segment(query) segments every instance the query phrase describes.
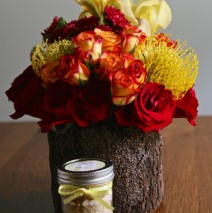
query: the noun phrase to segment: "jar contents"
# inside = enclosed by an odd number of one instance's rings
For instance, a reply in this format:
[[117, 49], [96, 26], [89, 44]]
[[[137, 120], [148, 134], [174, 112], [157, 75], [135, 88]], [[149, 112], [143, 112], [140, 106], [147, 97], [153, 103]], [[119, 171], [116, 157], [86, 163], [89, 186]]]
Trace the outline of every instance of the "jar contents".
[[58, 191], [61, 196], [62, 207], [63, 213], [113, 213], [112, 200], [112, 181], [114, 177], [113, 167], [112, 164], [101, 159], [85, 159], [79, 159], [67, 162], [58, 168], [58, 181], [60, 185]]
[[[110, 209], [107, 208], [96, 200], [86, 195], [84, 195], [80, 197], [75, 199], [72, 201], [66, 204], [64, 204], [64, 199], [67, 197], [62, 196], [61, 199], [62, 199], [62, 203], [63, 213], [112, 213], [113, 211], [114, 210]], [[109, 190], [107, 195], [101, 196], [100, 198], [106, 202], [111, 206], [112, 206], [112, 190]]]

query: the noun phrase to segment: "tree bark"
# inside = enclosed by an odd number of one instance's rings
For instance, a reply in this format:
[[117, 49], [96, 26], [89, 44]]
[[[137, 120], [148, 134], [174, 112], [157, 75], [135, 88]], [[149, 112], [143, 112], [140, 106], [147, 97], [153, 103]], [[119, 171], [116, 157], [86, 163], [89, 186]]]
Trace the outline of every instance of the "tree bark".
[[102, 125], [83, 128], [73, 125], [66, 132], [61, 134], [52, 131], [48, 134], [50, 167], [52, 182], [52, 195], [56, 213], [61, 213], [61, 204], [60, 197], [57, 192], [58, 188], [57, 175], [57, 166], [73, 159], [89, 157], [100, 158], [112, 161], [115, 173], [113, 191], [113, 204], [115, 208], [115, 213], [150, 213], [158, 207], [162, 199], [164, 190], [161, 157], [162, 139], [159, 133], [153, 132], [145, 134], [135, 127], [122, 127], [115, 125], [112, 126]]

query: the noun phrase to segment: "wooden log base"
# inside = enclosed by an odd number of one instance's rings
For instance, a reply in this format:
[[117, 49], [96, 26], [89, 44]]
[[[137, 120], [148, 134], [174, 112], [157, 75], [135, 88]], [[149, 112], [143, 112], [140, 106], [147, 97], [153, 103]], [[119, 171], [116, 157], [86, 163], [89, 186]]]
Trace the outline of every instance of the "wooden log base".
[[61, 204], [60, 197], [57, 192], [58, 188], [57, 177], [57, 166], [60, 164], [73, 159], [88, 157], [100, 158], [112, 161], [114, 167], [115, 173], [113, 191], [113, 204], [115, 208], [115, 213], [150, 213], [158, 207], [162, 199], [164, 190], [161, 156], [162, 140], [161, 136], [157, 132], [152, 132], [145, 134], [138, 129], [133, 127], [126, 127], [101, 125], [83, 128], [74, 125], [62, 134], [52, 131], [48, 134], [50, 167], [51, 171], [52, 187], [52, 195], [55, 209], [57, 213], [61, 213]]

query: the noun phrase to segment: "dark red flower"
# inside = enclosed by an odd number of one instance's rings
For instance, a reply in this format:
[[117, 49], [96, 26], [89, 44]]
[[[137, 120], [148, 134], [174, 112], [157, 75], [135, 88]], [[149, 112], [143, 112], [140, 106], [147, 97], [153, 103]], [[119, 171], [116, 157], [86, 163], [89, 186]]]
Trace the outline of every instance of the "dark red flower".
[[196, 97], [195, 90], [192, 88], [188, 90], [184, 97], [179, 100], [176, 100], [176, 108], [174, 113], [174, 117], [177, 118], [187, 118], [191, 125], [195, 126], [196, 124], [195, 120], [197, 116], [198, 110], [197, 110], [199, 103], [198, 105], [198, 101]]
[[42, 130], [42, 132], [47, 132], [51, 130], [53, 126], [60, 124], [70, 123], [74, 122], [71, 114], [72, 102], [71, 104], [72, 94], [72, 87], [70, 84], [60, 81], [58, 81], [50, 85], [48, 89], [47, 89], [43, 99], [43, 104], [44, 112], [41, 118], [42, 120], [38, 123], [40, 126]]
[[129, 25], [129, 21], [126, 19], [124, 15], [120, 10], [110, 6], [106, 6], [104, 10], [104, 22], [107, 24], [105, 25], [109, 25], [114, 32], [119, 34], [120, 33], [122, 32], [123, 28], [127, 25]]
[[175, 102], [172, 96], [171, 91], [167, 90], [163, 85], [156, 83], [147, 83], [141, 90], [134, 102], [128, 105], [119, 108], [115, 113], [117, 119], [117, 123], [121, 125], [130, 126], [136, 126], [145, 132], [154, 131], [158, 131], [170, 124], [172, 120], [173, 112], [175, 108]]
[[91, 17], [86, 17], [78, 20], [76, 24], [76, 28], [75, 31], [76, 29], [78, 33], [77, 35], [82, 32], [87, 31], [94, 30], [99, 24], [99, 18], [93, 17], [95, 16], [89, 16]]
[[96, 123], [105, 120], [109, 117], [112, 103], [111, 101], [110, 92], [110, 86], [109, 82], [98, 79], [92, 77], [89, 81], [87, 85], [80, 88], [79, 87], [75, 87], [75, 94], [73, 97], [73, 101], [72, 101], [74, 105], [73, 112], [73, 117], [77, 125], [84, 127], [88, 125], [90, 123]]
[[98, 25], [97, 29], [98, 28], [104, 31], [114, 31], [107, 25], [99, 24], [101, 25]]
[[42, 113], [42, 98], [45, 91], [45, 89], [43, 88], [41, 79], [35, 74], [32, 68], [32, 66], [29, 66], [25, 71], [14, 80], [10, 89], [6, 91], [6, 95], [8, 96], [9, 100], [13, 102], [14, 103], [15, 113], [10, 116], [14, 119], [17, 119], [21, 117], [26, 114], [29, 115], [36, 117], [40, 117], [40, 113]]
[[94, 30], [99, 24], [98, 25], [99, 20], [98, 18], [91, 16], [92, 17], [87, 17], [77, 20], [79, 21], [74, 20], [68, 23], [65, 27], [63, 31], [60, 36], [62, 40], [64, 38], [69, 39], [73, 37], [79, 36], [78, 35], [82, 32], [92, 30]]
[[50, 85], [46, 91], [44, 97], [44, 103], [43, 101], [44, 109], [48, 112], [50, 112], [56, 115], [62, 114], [66, 115], [70, 114], [71, 103], [72, 87], [71, 85], [62, 81], [57, 81], [57, 82], [50, 84]]
[[53, 20], [49, 27], [44, 30], [44, 33], [47, 34], [51, 33], [56, 29], [57, 25], [59, 22], [59, 17], [55, 16], [53, 19]]
[[63, 39], [70, 39], [77, 36], [82, 32], [86, 31], [93, 30], [99, 25], [99, 19], [95, 17], [91, 16], [92, 17], [86, 17], [78, 20], [74, 20], [68, 23], [62, 28], [60, 30], [58, 34], [58, 38]]
[[49, 43], [53, 43], [55, 40], [59, 40], [62, 37], [64, 37], [63, 34], [64, 29], [67, 24], [67, 22], [61, 17], [62, 18], [58, 18], [57, 16], [55, 17], [54, 17], [53, 21], [50, 26], [51, 27], [46, 28], [41, 34], [42, 34], [43, 38], [44, 41], [48, 40]]
[[78, 21], [74, 20], [70, 22], [69, 22], [65, 27], [62, 33], [61, 38], [65, 38], [63, 39], [67, 38], [68, 39], [74, 36], [78, 35], [78, 31], [76, 30], [76, 26], [77, 22]]

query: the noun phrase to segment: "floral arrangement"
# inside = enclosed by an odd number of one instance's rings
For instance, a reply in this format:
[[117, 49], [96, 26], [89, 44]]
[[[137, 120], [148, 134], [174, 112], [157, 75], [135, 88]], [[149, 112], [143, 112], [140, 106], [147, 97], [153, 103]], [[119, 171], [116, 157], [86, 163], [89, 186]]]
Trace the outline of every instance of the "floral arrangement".
[[57, 125], [74, 123], [81, 127], [110, 122], [123, 126], [136, 126], [144, 132], [159, 131], [171, 123], [173, 118], [187, 118], [191, 125], [196, 125], [195, 120], [197, 113], [198, 102], [195, 94], [194, 87], [198, 71], [198, 60], [193, 48], [189, 47], [186, 42], [172, 40], [169, 35], [156, 32], [160, 29], [166, 28], [171, 21], [171, 11], [165, 0], [139, 0], [135, 4], [130, 0], [75, 0], [81, 5], [83, 10], [78, 19], [67, 23], [63, 18], [55, 17], [51, 25], [42, 33], [43, 41], [33, 48], [30, 55], [32, 64], [20, 75], [15, 79], [10, 88], [6, 93], [10, 101], [14, 103], [15, 113], [10, 116], [15, 120], [26, 114], [41, 119], [38, 123], [43, 133], [50, 131]]

